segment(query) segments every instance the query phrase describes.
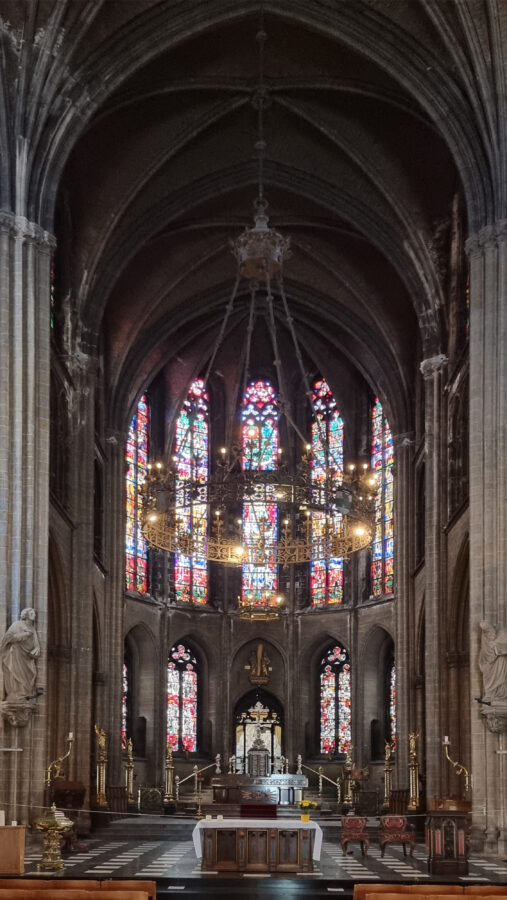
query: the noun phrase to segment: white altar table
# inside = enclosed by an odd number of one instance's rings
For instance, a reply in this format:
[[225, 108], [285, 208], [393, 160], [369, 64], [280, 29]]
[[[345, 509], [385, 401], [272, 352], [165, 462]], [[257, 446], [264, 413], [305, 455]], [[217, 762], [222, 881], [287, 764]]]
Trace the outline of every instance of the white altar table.
[[303, 822], [299, 819], [228, 819], [204, 819], [197, 823], [192, 834], [196, 856], [202, 859], [202, 869], [237, 871], [312, 871], [312, 862], [320, 859], [322, 844], [322, 830], [316, 821]]

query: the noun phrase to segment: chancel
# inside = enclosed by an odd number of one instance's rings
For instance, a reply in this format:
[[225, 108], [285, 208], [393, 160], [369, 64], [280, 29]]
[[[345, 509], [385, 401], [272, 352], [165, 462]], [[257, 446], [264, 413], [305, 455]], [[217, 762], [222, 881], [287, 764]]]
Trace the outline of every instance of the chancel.
[[[486, 859], [500, 880], [507, 853], [507, 518], [506, 514], [507, 18], [502, 0], [393, 3], [389, 0], [127, 0], [0, 1], [0, 572], [0, 873], [34, 874], [43, 852], [39, 821], [52, 838], [43, 866], [60, 865], [59, 811], [74, 822], [74, 841], [89, 843], [80, 878], [101, 874], [93, 856], [117, 841], [139, 841], [136, 875], [162, 870], [166, 842], [179, 843], [189, 879], [222, 871], [332, 879], [342, 831], [348, 831], [354, 862], [386, 882], [390, 859], [434, 878], [491, 877], [475, 866]], [[340, 873], [351, 862], [339, 849]]]

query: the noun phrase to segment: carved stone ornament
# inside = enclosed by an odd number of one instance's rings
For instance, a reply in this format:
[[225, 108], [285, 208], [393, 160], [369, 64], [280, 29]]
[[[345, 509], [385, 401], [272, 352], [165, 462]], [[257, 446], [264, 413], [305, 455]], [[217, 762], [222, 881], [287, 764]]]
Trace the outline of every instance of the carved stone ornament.
[[492, 703], [490, 707], [481, 706], [481, 714], [489, 731], [495, 734], [507, 734], [507, 703], [503, 704], [496, 704]]

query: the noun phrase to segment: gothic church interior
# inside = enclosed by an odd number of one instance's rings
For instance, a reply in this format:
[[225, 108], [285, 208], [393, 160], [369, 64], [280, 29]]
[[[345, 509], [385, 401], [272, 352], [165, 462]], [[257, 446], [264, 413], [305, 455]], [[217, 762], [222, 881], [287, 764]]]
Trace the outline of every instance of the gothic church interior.
[[[46, 767], [75, 736], [68, 772], [94, 795], [95, 724], [108, 735], [108, 782], [123, 784], [126, 736], [132, 740], [138, 784], [162, 785], [168, 739], [180, 776], [220, 758], [243, 760], [257, 733], [251, 710], [260, 702], [268, 715], [263, 730], [273, 760], [301, 761], [335, 780], [352, 745], [354, 764], [370, 771], [366, 791], [382, 790], [385, 744], [395, 742], [393, 786], [408, 787], [409, 734], [418, 733], [422, 809], [445, 797], [471, 802], [473, 847], [494, 856], [507, 854], [506, 434], [506, 18], [502, 2], [362, 0], [227, 0], [38, 0], [0, 0], [3, 81], [0, 99], [0, 326], [2, 636], [32, 607], [39, 649], [14, 712], [6, 665], [2, 665], [2, 746], [23, 748], [5, 759], [0, 776], [6, 818], [29, 822], [42, 802]], [[344, 558], [311, 559], [295, 566], [232, 567], [147, 546], [141, 532], [141, 487], [150, 461], [174, 461], [183, 479], [186, 466], [214, 467], [221, 448], [241, 444], [241, 412], [247, 405], [261, 430], [270, 401], [290, 409], [290, 417], [270, 419], [267, 453], [284, 452], [290, 469], [319, 414], [340, 465], [368, 463], [380, 474], [372, 544]], [[251, 226], [258, 189], [259, 22], [263, 15], [263, 184], [270, 226], [291, 242], [282, 277], [289, 318], [275, 284], [271, 304], [264, 284], [258, 286], [252, 319], [251, 285], [240, 283], [228, 313], [238, 268], [229, 243]], [[284, 600], [274, 619], [242, 618], [241, 605], [271, 606], [280, 594]], [[444, 755], [443, 737], [474, 779], [469, 792]], [[187, 508], [189, 530], [205, 527], [198, 497]], [[281, 525], [268, 502], [265, 512], [275, 541]]]

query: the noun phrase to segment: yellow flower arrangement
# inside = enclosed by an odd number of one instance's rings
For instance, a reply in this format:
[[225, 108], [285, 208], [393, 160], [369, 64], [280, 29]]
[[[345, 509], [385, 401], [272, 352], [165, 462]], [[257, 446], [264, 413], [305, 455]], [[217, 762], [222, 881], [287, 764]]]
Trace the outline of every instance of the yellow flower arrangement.
[[304, 800], [299, 801], [298, 805], [300, 809], [304, 810], [308, 810], [317, 808], [317, 803], [314, 801], [304, 799]]

